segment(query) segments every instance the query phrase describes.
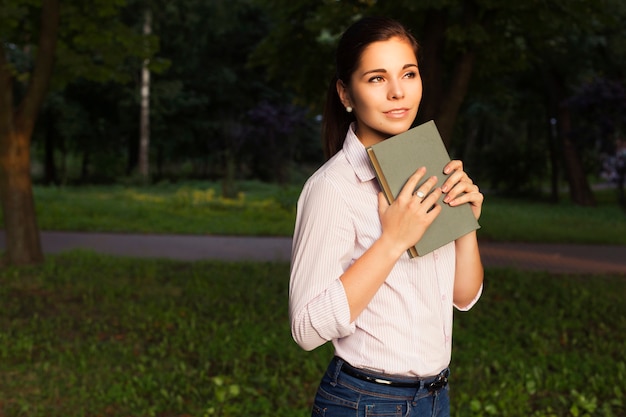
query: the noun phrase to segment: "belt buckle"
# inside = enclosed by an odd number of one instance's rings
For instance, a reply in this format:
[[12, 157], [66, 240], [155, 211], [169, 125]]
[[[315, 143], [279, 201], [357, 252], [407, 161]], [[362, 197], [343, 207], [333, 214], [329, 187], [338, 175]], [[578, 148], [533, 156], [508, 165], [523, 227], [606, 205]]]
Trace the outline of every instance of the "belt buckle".
[[436, 379], [426, 384], [425, 387], [429, 392], [433, 392], [438, 391], [446, 386], [448, 382], [447, 373], [442, 373], [436, 377]]

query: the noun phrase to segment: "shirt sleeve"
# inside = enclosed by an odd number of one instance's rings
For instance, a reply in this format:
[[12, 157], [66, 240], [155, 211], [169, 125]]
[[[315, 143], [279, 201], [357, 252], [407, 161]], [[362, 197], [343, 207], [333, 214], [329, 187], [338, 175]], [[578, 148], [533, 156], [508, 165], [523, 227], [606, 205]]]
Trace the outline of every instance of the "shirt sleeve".
[[289, 308], [292, 337], [304, 350], [312, 350], [330, 340], [347, 336], [355, 332], [355, 326], [350, 321], [350, 314], [348, 302], [340, 277], [351, 264], [355, 238], [355, 233], [349, 207], [340, 191], [327, 175], [321, 175], [309, 180], [305, 185], [298, 202], [292, 252], [289, 294]]

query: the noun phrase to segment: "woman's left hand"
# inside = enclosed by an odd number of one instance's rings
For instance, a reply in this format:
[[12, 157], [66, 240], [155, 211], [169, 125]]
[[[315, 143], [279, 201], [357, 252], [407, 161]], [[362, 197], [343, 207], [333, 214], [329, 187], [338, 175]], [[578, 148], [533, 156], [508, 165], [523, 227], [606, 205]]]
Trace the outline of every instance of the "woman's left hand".
[[451, 174], [441, 187], [443, 193], [446, 194], [443, 201], [451, 206], [457, 206], [465, 203], [469, 203], [472, 209], [474, 216], [478, 220], [481, 214], [482, 205], [484, 197], [480, 191], [478, 186], [474, 184], [472, 180], [463, 169], [463, 163], [459, 160], [451, 160], [444, 168], [444, 174]]

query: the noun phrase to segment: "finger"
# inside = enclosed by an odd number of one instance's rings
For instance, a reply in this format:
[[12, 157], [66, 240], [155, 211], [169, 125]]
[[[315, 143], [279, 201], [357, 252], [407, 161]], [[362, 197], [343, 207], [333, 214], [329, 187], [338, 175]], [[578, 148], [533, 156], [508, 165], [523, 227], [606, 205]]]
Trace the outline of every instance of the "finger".
[[[476, 192], [477, 188], [467, 176], [466, 178], [462, 178], [462, 180], [457, 182], [453, 185], [445, 192], [446, 196], [444, 199], [444, 202], [449, 202], [464, 194], [469, 193]], [[444, 186], [441, 187], [444, 188]]]
[[409, 178], [398, 195], [398, 198], [405, 198], [407, 199], [411, 197], [417, 185], [422, 178], [426, 172], [426, 167], [421, 167], [415, 171]]
[[428, 209], [427, 214], [435, 218], [438, 216], [442, 209], [442, 206], [436, 203], [435, 203]]
[[435, 207], [439, 206], [437, 202], [442, 194], [441, 188], [438, 187], [431, 192], [422, 200], [421, 204], [425, 207], [427, 208], [427, 212], [431, 212]]
[[431, 192], [431, 191], [436, 184], [438, 180], [437, 176], [432, 176], [428, 179], [416, 189], [414, 194], [417, 198], [422, 199]]
[[446, 175], [451, 173], [455, 171], [462, 171], [463, 169], [463, 164], [461, 160], [452, 160], [446, 164], [443, 171]]
[[465, 172], [461, 170], [454, 170], [448, 177], [442, 186], [442, 189], [444, 193], [450, 192], [457, 184], [464, 182], [471, 184], [474, 183]]
[[446, 202], [452, 206], [455, 206], [466, 203], [470, 203], [473, 205], [480, 205], [484, 199], [483, 195], [480, 191], [478, 186], [472, 184], [470, 188], [465, 192], [459, 195], [458, 197], [449, 199], [449, 201], [446, 201], [450, 195], [446, 196], [446, 199], [443, 201]]

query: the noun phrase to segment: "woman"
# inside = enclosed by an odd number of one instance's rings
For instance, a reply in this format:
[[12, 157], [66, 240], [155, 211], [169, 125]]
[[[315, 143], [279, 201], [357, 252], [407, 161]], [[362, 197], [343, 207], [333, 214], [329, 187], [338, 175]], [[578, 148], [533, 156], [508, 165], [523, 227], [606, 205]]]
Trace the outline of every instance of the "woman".
[[449, 416], [448, 379], [451, 351], [452, 307], [467, 311], [477, 301], [482, 290], [483, 272], [475, 231], [424, 256], [411, 259], [405, 251], [416, 244], [442, 209], [435, 202], [444, 193], [444, 203], [453, 206], [469, 203], [476, 218], [480, 216], [483, 196], [464, 171], [460, 161], [451, 161], [443, 170], [451, 176], [440, 188], [434, 188], [437, 173], [427, 173], [422, 167], [413, 174], [393, 204], [389, 205], [380, 190], [366, 153], [366, 147], [408, 130], [414, 122], [422, 96], [422, 85], [417, 62], [417, 41], [399, 22], [385, 18], [365, 18], [355, 23], [342, 35], [337, 50], [337, 71], [328, 91], [323, 128], [325, 151], [328, 160], [306, 183], [299, 198], [293, 244], [290, 289], [290, 314], [293, 337], [302, 348], [311, 350], [329, 341], [334, 345], [335, 355], [323, 377], [315, 398], [313, 415], [338, 416], [408, 415], [413, 416]]

